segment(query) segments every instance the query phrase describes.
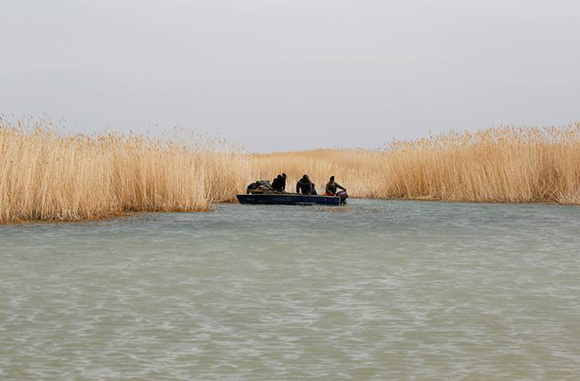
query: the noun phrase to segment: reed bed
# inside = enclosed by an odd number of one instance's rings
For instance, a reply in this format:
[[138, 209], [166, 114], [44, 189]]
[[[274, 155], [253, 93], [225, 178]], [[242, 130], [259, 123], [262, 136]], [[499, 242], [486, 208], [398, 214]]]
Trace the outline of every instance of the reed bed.
[[230, 145], [203, 138], [191, 142], [158, 140], [144, 136], [110, 133], [95, 135], [68, 135], [59, 131], [48, 121], [31, 119], [10, 123], [0, 118], [0, 223], [31, 221], [73, 221], [108, 217], [143, 211], [206, 211], [213, 203], [234, 202], [236, 193], [243, 192], [247, 184], [257, 179], [270, 179], [283, 172], [288, 175], [287, 190], [292, 191], [296, 182], [304, 173], [308, 174], [321, 193], [330, 175], [347, 188], [350, 195], [355, 197], [473, 202], [546, 203], [580, 204], [580, 122], [561, 128], [524, 128], [504, 127], [473, 133], [453, 133], [412, 141], [393, 142], [379, 150], [338, 149], [264, 154], [250, 154]]
[[475, 133], [453, 133], [411, 141], [394, 141], [381, 150], [322, 150], [252, 155], [251, 160], [252, 169], [261, 177], [286, 172], [291, 186], [306, 172], [317, 185], [317, 189], [322, 190], [330, 175], [335, 175], [337, 181], [347, 188], [350, 195], [356, 197], [395, 199], [413, 199], [447, 201], [505, 203], [549, 203], [580, 204], [580, 122], [558, 128], [528, 128], [506, 127], [489, 129]]
[[113, 133], [90, 136], [84, 135], [67, 136], [57, 132], [50, 122], [42, 120], [25, 120], [12, 124], [2, 120], [0, 124], [0, 223], [32, 221], [73, 221], [122, 215], [131, 212], [154, 211], [206, 211], [212, 203], [233, 201], [235, 193], [242, 190], [246, 157], [241, 153], [216, 150], [213, 142], [199, 139], [193, 147], [183, 143], [167, 142], [137, 135], [125, 135]]

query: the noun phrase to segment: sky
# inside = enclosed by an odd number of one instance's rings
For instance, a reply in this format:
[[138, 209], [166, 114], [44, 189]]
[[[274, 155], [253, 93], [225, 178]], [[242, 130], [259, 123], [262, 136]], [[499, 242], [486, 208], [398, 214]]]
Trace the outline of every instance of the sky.
[[175, 127], [188, 131], [203, 132], [241, 144], [256, 152], [349, 147], [380, 148], [393, 139], [412, 139], [452, 130], [475, 130], [505, 125], [554, 126], [580, 121], [580, 1], [574, 0], [225, 0], [0, 0], [0, 112], [6, 117], [47, 115], [56, 119], [64, 118], [70, 132], [95, 132], [103, 130], [133, 131], [161, 137]]

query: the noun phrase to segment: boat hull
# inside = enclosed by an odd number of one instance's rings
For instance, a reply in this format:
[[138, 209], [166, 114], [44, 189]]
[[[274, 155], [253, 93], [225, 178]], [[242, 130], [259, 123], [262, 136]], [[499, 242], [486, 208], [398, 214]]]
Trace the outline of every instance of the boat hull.
[[241, 204], [264, 205], [336, 205], [336, 206], [340, 205], [341, 198], [337, 196], [305, 195], [292, 194], [240, 194], [236, 197]]

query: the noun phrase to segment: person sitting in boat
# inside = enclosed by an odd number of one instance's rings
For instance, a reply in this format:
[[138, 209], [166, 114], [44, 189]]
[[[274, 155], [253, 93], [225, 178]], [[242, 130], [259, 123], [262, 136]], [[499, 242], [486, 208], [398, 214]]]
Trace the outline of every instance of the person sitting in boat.
[[316, 195], [315, 185], [311, 182], [308, 176], [309, 175], [304, 174], [302, 178], [297, 182], [296, 189], [296, 193], [306, 195]]
[[[339, 184], [334, 181], [335, 177], [331, 176], [329, 181], [326, 185], [324, 196], [339, 196], [340, 198], [340, 203], [342, 204], [346, 204], [346, 199], [348, 198], [348, 194], [346, 192], [346, 188], [343, 187]], [[337, 192], [337, 189], [341, 189], [342, 190]]]
[[272, 184], [271, 184], [274, 191], [276, 191], [280, 192], [283, 190], [282, 185], [282, 176], [279, 174], [272, 182]]
[[326, 185], [325, 191], [325, 195], [330, 196], [335, 196], [337, 192], [337, 189], [340, 189], [346, 192], [346, 189], [336, 182], [335, 181], [335, 177], [331, 176], [329, 181]]
[[286, 181], [287, 175], [284, 173], [282, 173], [280, 183], [280, 191], [285, 191]]

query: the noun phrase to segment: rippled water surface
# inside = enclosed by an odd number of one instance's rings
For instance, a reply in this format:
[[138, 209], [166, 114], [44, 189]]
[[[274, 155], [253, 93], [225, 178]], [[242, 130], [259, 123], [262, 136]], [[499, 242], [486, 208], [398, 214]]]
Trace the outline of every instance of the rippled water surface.
[[580, 379], [580, 208], [549, 205], [487, 205], [353, 200], [347, 208], [220, 205], [211, 213], [173, 214], [146, 214], [108, 221], [72, 224], [46, 224], [0, 227], [0, 379], [237, 379], [241, 380], [310, 379]]

